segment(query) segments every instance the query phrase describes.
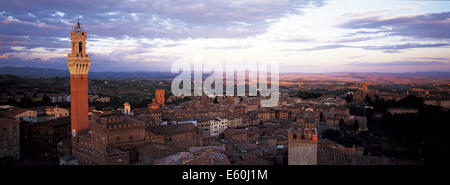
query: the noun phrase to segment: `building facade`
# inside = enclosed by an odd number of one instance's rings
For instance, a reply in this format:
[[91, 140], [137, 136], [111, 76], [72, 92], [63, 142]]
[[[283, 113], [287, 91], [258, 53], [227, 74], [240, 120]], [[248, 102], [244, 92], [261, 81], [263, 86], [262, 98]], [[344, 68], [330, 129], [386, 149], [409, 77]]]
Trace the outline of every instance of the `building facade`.
[[20, 132], [19, 121], [5, 117], [0, 117], [0, 142], [1, 140], [0, 147], [0, 159], [9, 157], [11, 158], [18, 159], [20, 156]]

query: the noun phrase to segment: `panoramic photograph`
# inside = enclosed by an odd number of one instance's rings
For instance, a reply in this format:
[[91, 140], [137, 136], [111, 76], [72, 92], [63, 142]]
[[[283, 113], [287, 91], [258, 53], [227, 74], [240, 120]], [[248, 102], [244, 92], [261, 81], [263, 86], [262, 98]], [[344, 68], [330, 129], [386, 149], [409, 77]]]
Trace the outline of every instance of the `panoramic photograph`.
[[0, 166], [7, 171], [8, 167], [29, 166], [144, 166], [155, 169], [180, 170], [171, 177], [189, 182], [212, 182], [229, 179], [259, 182], [275, 178], [276, 169], [300, 169], [304, 166], [380, 166], [424, 166], [449, 165], [450, 81], [450, 1], [413, 1], [391, 0], [368, 1], [352, 0], [135, 0], [113, 1], [1, 0], [0, 15]]

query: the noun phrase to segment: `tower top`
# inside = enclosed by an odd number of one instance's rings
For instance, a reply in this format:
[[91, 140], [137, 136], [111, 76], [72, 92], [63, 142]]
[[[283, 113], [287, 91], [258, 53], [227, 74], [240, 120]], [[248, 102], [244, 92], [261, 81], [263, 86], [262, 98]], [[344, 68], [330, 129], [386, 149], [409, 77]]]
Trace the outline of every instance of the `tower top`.
[[80, 17], [75, 18], [77, 19], [77, 22], [73, 28], [73, 31], [79, 32], [83, 32], [83, 28], [79, 21]]
[[77, 17], [77, 22], [72, 28], [72, 30], [70, 34], [70, 42], [72, 47], [71, 53], [68, 54], [68, 65], [71, 76], [76, 74], [79, 75], [87, 75], [89, 70], [90, 62], [90, 56], [88, 53], [87, 55], [86, 46], [87, 33], [83, 31], [83, 27], [79, 22], [80, 17]]

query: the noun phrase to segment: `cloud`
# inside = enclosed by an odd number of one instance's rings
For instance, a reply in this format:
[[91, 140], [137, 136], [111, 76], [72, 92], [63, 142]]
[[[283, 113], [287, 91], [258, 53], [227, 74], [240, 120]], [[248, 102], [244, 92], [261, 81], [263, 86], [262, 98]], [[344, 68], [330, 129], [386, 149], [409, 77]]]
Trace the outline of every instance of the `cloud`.
[[133, 0], [127, 1], [107, 1], [93, 0], [88, 2], [79, 0], [69, 1], [56, 1], [38, 0], [32, 1], [8, 0], [2, 3], [1, 23], [9, 28], [1, 29], [0, 33], [5, 33], [21, 35], [39, 32], [39, 27], [48, 27], [46, 32], [41, 32], [47, 36], [55, 36], [60, 37], [70, 29], [69, 23], [73, 23], [78, 15], [83, 17], [81, 21], [92, 34], [113, 37], [120, 37], [124, 36], [154, 38], [168, 38], [175, 39], [192, 37], [193, 38], [215, 38], [244, 37], [263, 33], [270, 24], [269, 20], [278, 19], [288, 13], [301, 13], [301, 9], [311, 4], [318, 6], [322, 5], [321, 1], [305, 0], [286, 0], [282, 1], [264, 0], [252, 0], [246, 1], [236, 0], [224, 1], [220, 0], [166, 1]]
[[393, 9], [389, 8], [382, 8], [384, 9], [379, 9], [363, 11], [355, 11], [346, 13], [341, 16], [347, 17], [350, 17], [365, 16], [379, 13], [391, 11]]
[[306, 42], [315, 41], [316, 39], [310, 37], [306, 37], [302, 36], [304, 37], [295, 37], [287, 39], [281, 39], [275, 40], [273, 41], [284, 42], [294, 42], [292, 43], [299, 42], [301, 43]]
[[377, 37], [342, 37], [344, 38], [340, 38], [338, 39], [332, 40], [332, 42], [337, 43], [341, 43], [358, 42], [365, 41], [374, 39]]
[[442, 57], [417, 57], [414, 59], [418, 59], [433, 60], [439, 60], [450, 61], [450, 58]]
[[45, 66], [46, 68], [63, 69], [67, 69], [67, 58], [63, 57], [57, 58], [52, 58], [48, 60], [42, 60], [38, 58], [28, 59], [24, 59], [13, 56], [11, 56], [4, 58], [0, 58], [0, 66], [4, 66], [23, 67], [41, 67]]
[[450, 39], [450, 32], [447, 30], [450, 30], [450, 12], [443, 12], [441, 13], [432, 13], [420, 15], [402, 16], [388, 17], [376, 16], [362, 17], [352, 18], [345, 22], [339, 25], [340, 28], [355, 29], [378, 29], [378, 31], [388, 31], [390, 35], [411, 37], [418, 38]]
[[[363, 46], [359, 47], [368, 50], [399, 50], [415, 48], [432, 48], [449, 46], [450, 44], [450, 43], [444, 43], [426, 44], [412, 43], [409, 43], [405, 44], [388, 45], [380, 46]], [[357, 47], [359, 46], [355, 46], [353, 47]]]
[[[68, 37], [77, 17], [81, 18], [80, 22], [88, 32], [89, 46], [93, 45], [96, 49], [100, 44], [102, 49], [110, 52], [109, 56], [110, 60], [125, 59], [139, 60], [135, 56], [142, 55], [142, 51], [138, 53], [128, 50], [139, 48], [172, 47], [181, 46], [176, 41], [188, 39], [219, 38], [244, 38], [264, 33], [274, 20], [278, 20], [288, 14], [301, 14], [304, 8], [322, 6], [322, 1], [306, 0], [285, 0], [281, 1], [265, 0], [231, 0], [227, 1], [219, 0], [166, 0], [162, 1], [144, 0], [109, 1], [94, 0], [86, 1], [82, 0], [62, 1], [36, 0], [32, 1], [18, 0], [4, 0], [0, 9], [0, 55], [20, 57], [25, 60], [33, 57], [24, 57], [36, 48], [43, 48], [47, 51], [54, 51], [70, 47]], [[158, 39], [169, 40], [175, 42], [156, 43], [141, 42], [141, 40], [156, 40]], [[107, 46], [98, 42], [111, 40], [122, 45]], [[17, 46], [24, 47], [24, 51], [20, 52], [10, 49]], [[92, 54], [98, 54], [99, 50], [90, 50]], [[117, 54], [123, 54], [129, 56], [122, 58]], [[57, 57], [62, 53], [59, 53], [52, 57]], [[103, 51], [103, 56], [107, 57]]]
[[386, 50], [381, 52], [385, 53], [403, 53], [401, 51], [397, 50]]
[[407, 66], [434, 65], [438, 65], [449, 64], [448, 62], [436, 61], [391, 61], [389, 62], [352, 62], [349, 64], [347, 65], [356, 66]]
[[327, 45], [319, 46], [312, 48], [302, 49], [297, 51], [309, 51], [324, 50], [333, 49], [344, 48], [348, 48], [352, 46], [341, 45], [337, 44], [335, 45]]
[[252, 46], [248, 45], [230, 45], [232, 46], [228, 46], [214, 47], [205, 47], [202, 49], [210, 49], [225, 50], [241, 49], [249, 48]]
[[296, 50], [299, 51], [309, 51], [324, 50], [342, 48], [359, 48], [367, 50], [386, 50], [383, 52], [390, 53], [398, 53], [398, 50], [410, 49], [415, 48], [428, 48], [445, 47], [450, 45], [450, 43], [442, 43], [426, 44], [412, 43], [409, 43], [405, 44], [388, 45], [376, 46], [361, 46], [341, 45], [338, 44], [334, 45], [324, 45], [311, 48]]

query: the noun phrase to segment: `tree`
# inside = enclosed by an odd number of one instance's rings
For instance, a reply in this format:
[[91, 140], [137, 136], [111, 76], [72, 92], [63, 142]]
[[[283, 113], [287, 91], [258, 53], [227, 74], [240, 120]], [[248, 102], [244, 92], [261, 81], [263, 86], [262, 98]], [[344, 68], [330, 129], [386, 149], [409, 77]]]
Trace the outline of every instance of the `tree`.
[[345, 124], [343, 119], [340, 119], [339, 122], [339, 128], [342, 130], [346, 129], [345, 128]]
[[49, 105], [51, 103], [50, 98], [47, 94], [44, 94], [43, 98], [42, 99], [42, 104], [45, 105]]
[[312, 99], [317, 98], [321, 96], [322, 96], [322, 94], [314, 93], [304, 91], [300, 91], [297, 93], [297, 97], [303, 99]]
[[22, 106], [26, 107], [31, 106], [32, 101], [30, 97], [28, 96], [23, 96], [21, 99], [20, 104], [21, 102]]
[[346, 99], [347, 102], [352, 102], [353, 100], [353, 94], [347, 94], [345, 99]]
[[338, 142], [341, 136], [341, 133], [339, 131], [332, 129], [327, 129], [322, 132], [323, 139], [324, 138], [334, 141]]
[[352, 129], [355, 131], [357, 131], [359, 127], [359, 123], [358, 120], [355, 119], [354, 124], [353, 122]]
[[367, 93], [365, 96], [365, 101], [366, 103], [370, 103], [371, 101], [371, 99]]
[[378, 95], [375, 95], [375, 102], [378, 103], [379, 103], [380, 99]]

